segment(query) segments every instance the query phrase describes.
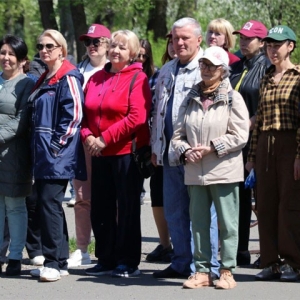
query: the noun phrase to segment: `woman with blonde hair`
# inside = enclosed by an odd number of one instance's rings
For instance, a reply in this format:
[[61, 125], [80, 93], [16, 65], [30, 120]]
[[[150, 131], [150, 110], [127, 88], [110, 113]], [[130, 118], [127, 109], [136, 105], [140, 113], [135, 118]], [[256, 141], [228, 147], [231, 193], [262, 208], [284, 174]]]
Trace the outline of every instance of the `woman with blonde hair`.
[[75, 177], [80, 139], [79, 130], [82, 117], [82, 110], [83, 94], [81, 86], [84, 79], [75, 66], [65, 59], [67, 55], [67, 43], [61, 33], [55, 30], [50, 29], [43, 32], [39, 38], [36, 47], [43, 62], [47, 64], [48, 70], [43, 73], [36, 85], [29, 99], [32, 110], [32, 155], [35, 184], [36, 184], [40, 220], [42, 253], [45, 258], [44, 267], [31, 271], [31, 276], [39, 276], [42, 281], [57, 281], [64, 275], [68, 275], [67, 266], [67, 259], [69, 255], [68, 236], [67, 226], [62, 203], [69, 179]]
[[92, 157], [91, 198], [91, 221], [96, 243], [95, 250], [95, 255], [98, 259], [97, 265], [86, 270], [86, 274], [95, 276], [110, 274], [114, 277], [127, 277], [140, 275], [139, 267], [141, 251], [140, 198], [142, 190], [143, 179], [132, 156], [132, 141], [135, 140], [136, 150], [150, 143], [150, 134], [147, 120], [149, 115], [151, 104], [151, 93], [147, 77], [140, 62], [135, 62], [140, 50], [139, 38], [130, 30], [120, 30], [112, 33], [108, 54], [109, 61], [103, 69], [92, 76], [86, 85], [85, 92], [84, 116], [81, 132], [81, 137]]
[[232, 33], [234, 29], [231, 23], [225, 19], [221, 18], [220, 18], [212, 20], [208, 25], [207, 28], [206, 39], [206, 43], [208, 47], [214, 46], [218, 46], [223, 48], [227, 53], [229, 58], [229, 65], [233, 64], [235, 62], [241, 60], [235, 55], [228, 51], [234, 48], [235, 44], [236, 38]]

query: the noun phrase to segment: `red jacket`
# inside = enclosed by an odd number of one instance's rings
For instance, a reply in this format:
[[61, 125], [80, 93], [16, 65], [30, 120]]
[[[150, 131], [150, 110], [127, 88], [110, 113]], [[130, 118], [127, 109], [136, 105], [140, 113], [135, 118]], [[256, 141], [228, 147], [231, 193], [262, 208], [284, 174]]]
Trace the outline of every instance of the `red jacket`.
[[[90, 78], [86, 85], [85, 91], [84, 117], [82, 122], [81, 137], [83, 141], [90, 135], [97, 137], [102, 136], [107, 146], [102, 152], [103, 156], [127, 154], [131, 152], [132, 135], [134, 132], [136, 137], [137, 149], [145, 145], [149, 145], [150, 137], [148, 122], [151, 104], [151, 93], [147, 77], [142, 70], [142, 63], [134, 63], [117, 73], [109, 73], [111, 63], [107, 63], [104, 69], [97, 72]], [[129, 88], [133, 77], [136, 72], [139, 72], [131, 92], [129, 96]]]

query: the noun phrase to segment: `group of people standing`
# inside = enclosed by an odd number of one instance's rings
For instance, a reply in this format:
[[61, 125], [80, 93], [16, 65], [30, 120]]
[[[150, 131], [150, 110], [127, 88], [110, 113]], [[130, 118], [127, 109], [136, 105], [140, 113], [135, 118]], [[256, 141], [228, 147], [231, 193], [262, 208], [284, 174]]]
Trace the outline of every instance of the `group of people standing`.
[[[250, 20], [237, 32], [226, 19], [216, 19], [209, 23], [206, 36], [207, 50], [201, 49], [202, 33], [200, 24], [194, 19], [186, 17], [176, 21], [168, 35], [163, 67], [159, 70], [154, 69], [151, 47], [147, 41], [141, 40], [131, 30], [119, 30], [112, 33], [103, 25], [92, 24], [86, 33], [79, 37], [86, 47], [86, 56], [77, 68], [67, 60], [67, 44], [63, 36], [56, 30], [45, 30], [38, 39], [37, 49], [41, 60], [48, 66], [36, 84], [20, 71], [28, 51], [23, 39], [8, 35], [0, 42], [0, 59], [3, 72], [0, 77], [0, 246], [3, 239], [6, 216], [11, 240], [6, 275], [20, 275], [22, 251], [26, 241], [27, 215], [25, 197], [29, 195], [34, 180], [36, 192], [43, 262], [43, 267], [30, 272], [42, 281], [56, 281], [68, 274], [68, 268], [91, 263], [87, 249], [92, 228], [95, 238], [95, 254], [98, 264], [86, 270], [86, 274], [96, 276], [109, 274], [113, 277], [138, 276], [141, 250], [140, 199], [143, 187], [143, 180], [132, 155], [134, 143], [137, 149], [152, 144], [152, 163], [157, 168], [150, 182], [153, 213], [160, 240], [159, 246], [146, 257], [148, 261], [169, 261], [170, 265], [166, 269], [152, 273], [155, 278], [186, 278], [183, 288], [198, 288], [210, 286], [220, 289], [231, 289], [237, 285], [232, 273], [237, 265], [250, 264], [249, 235], [251, 212], [251, 191], [244, 188], [244, 179], [253, 168], [257, 176], [257, 190], [256, 194], [260, 239], [262, 271], [255, 278], [259, 280], [280, 279], [284, 281], [295, 281], [299, 278], [300, 260], [299, 212], [300, 146], [300, 80], [299, 67], [291, 62], [290, 57], [296, 45], [296, 36], [289, 27], [280, 24], [268, 31], [262, 22]], [[76, 197], [75, 214], [77, 249], [69, 258], [68, 232], [62, 204], [69, 179], [72, 179]], [[229, 52], [234, 47], [236, 34], [240, 39], [241, 58]], [[219, 243], [221, 260], [218, 260]]]

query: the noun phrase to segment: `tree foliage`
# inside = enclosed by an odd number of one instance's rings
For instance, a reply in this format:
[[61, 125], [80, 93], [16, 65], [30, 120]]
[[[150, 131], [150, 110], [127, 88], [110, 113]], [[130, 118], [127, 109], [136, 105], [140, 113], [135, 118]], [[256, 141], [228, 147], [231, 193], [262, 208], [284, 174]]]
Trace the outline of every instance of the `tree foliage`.
[[[8, 33], [19, 35], [25, 39], [29, 47], [31, 56], [35, 51], [34, 46], [37, 38], [45, 28], [58, 28], [65, 36], [68, 41], [69, 48], [73, 55], [80, 57], [84, 51], [82, 44], [78, 43], [78, 36], [85, 32], [91, 23], [102, 23], [113, 31], [120, 29], [131, 29], [141, 38], [150, 38], [153, 46], [162, 49], [165, 42], [164, 36], [170, 29], [176, 19], [186, 16], [193, 17], [199, 21], [203, 29], [203, 36], [210, 20], [221, 17], [230, 21], [237, 30], [247, 21], [251, 19], [261, 20], [268, 29], [278, 24], [285, 24], [291, 27], [300, 39], [300, 29], [298, 25], [298, 16], [300, 9], [300, 2], [293, 0], [256, 0], [251, 1], [245, 0], [171, 0], [88, 0], [0, 0], [0, 35]], [[300, 62], [300, 50], [296, 49], [293, 55], [294, 62]], [[160, 57], [156, 57], [156, 61], [159, 65]]]

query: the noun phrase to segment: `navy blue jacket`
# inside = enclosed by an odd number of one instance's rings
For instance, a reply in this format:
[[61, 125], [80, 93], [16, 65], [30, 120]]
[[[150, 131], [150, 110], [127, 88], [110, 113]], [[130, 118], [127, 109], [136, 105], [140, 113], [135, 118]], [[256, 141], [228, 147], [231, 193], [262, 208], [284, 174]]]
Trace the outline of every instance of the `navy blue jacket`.
[[47, 71], [43, 74], [34, 88], [30, 101], [32, 109], [32, 144], [33, 166], [34, 179], [69, 179], [75, 177], [75, 169], [77, 168], [78, 152], [80, 141], [80, 125], [82, 117], [83, 92], [81, 86], [83, 82], [83, 77], [74, 65], [65, 60], [62, 65], [55, 75], [48, 83], [44, 83]]

